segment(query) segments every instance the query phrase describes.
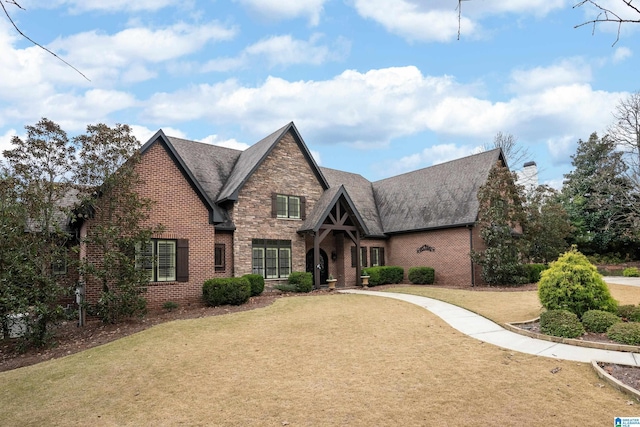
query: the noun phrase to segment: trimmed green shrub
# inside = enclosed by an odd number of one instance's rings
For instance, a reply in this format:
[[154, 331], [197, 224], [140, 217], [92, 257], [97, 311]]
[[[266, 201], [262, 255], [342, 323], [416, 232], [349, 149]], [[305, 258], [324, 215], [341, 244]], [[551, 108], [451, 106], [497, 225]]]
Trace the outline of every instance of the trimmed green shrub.
[[366, 275], [370, 276], [369, 282], [369, 286], [376, 286], [388, 284], [394, 284], [401, 283], [404, 277], [404, 270], [402, 267], [390, 266], [378, 266], [374, 267], [369, 267], [362, 270], [362, 275]]
[[622, 322], [612, 325], [607, 331], [607, 337], [619, 343], [630, 345], [640, 345], [640, 323], [627, 323]]
[[623, 276], [626, 277], [640, 277], [640, 271], [638, 268], [634, 267], [628, 267], [630, 268], [625, 268], [623, 271]]
[[523, 264], [522, 267], [523, 271], [523, 275], [527, 278], [528, 283], [538, 283], [540, 280], [540, 276], [542, 272], [548, 268], [548, 266], [541, 264]]
[[288, 277], [288, 284], [293, 286], [291, 292], [307, 293], [313, 291], [313, 277], [312, 273], [308, 272], [292, 272]]
[[618, 307], [617, 314], [623, 321], [634, 322], [640, 322], [640, 306], [632, 305], [623, 305]]
[[413, 284], [433, 284], [435, 279], [435, 270], [430, 267], [411, 267], [408, 272], [408, 277], [409, 281]]
[[178, 308], [179, 306], [176, 302], [172, 301], [165, 301], [167, 302], [163, 303], [163, 309], [168, 310], [166, 311], [170, 312]]
[[575, 338], [583, 335], [585, 331], [577, 316], [573, 313], [566, 310], [549, 310], [542, 313], [540, 317], [540, 329], [542, 333], [553, 336], [569, 338]]
[[251, 288], [251, 296], [258, 296], [264, 291], [265, 283], [264, 279], [261, 275], [257, 274], [247, 274], [241, 277], [245, 278], [249, 281]]
[[574, 313], [579, 317], [588, 310], [594, 309], [612, 312], [617, 312], [617, 303], [612, 297], [606, 284], [593, 265], [589, 262], [585, 256], [573, 248], [564, 254], [547, 269], [541, 273], [541, 278], [538, 284], [538, 294], [541, 304], [548, 310], [564, 309]]
[[597, 333], [605, 333], [612, 325], [621, 321], [617, 315], [613, 313], [600, 310], [589, 310], [583, 314], [582, 323], [586, 331]]
[[204, 282], [203, 287], [203, 297], [206, 304], [210, 306], [233, 305], [241, 305], [249, 300], [251, 293], [251, 286], [248, 280], [242, 276], [235, 278], [220, 278], [210, 279]]

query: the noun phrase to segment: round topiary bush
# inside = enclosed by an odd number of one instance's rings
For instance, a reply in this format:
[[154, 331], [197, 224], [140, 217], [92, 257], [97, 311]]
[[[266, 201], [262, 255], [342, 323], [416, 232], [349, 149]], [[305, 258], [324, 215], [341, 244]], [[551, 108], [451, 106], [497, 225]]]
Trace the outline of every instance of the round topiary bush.
[[264, 279], [261, 275], [257, 274], [247, 274], [241, 277], [245, 278], [249, 281], [251, 288], [251, 296], [258, 296], [264, 291], [265, 283]]
[[540, 317], [540, 329], [542, 333], [553, 336], [569, 338], [575, 338], [584, 334], [585, 332], [584, 328], [575, 314], [566, 310], [549, 310], [542, 313]]
[[612, 325], [621, 321], [617, 315], [613, 313], [600, 310], [589, 310], [582, 315], [582, 323], [586, 331], [597, 333], [605, 333]]
[[238, 277], [240, 278], [220, 278], [210, 279], [204, 282], [203, 287], [203, 297], [207, 305], [211, 306], [230, 305], [241, 305], [249, 300], [251, 293], [251, 286], [249, 282], [246, 278]]
[[612, 297], [606, 284], [602, 279], [595, 266], [591, 264], [585, 256], [573, 248], [564, 254], [556, 261], [551, 264], [549, 268], [541, 273], [541, 278], [538, 285], [538, 294], [541, 304], [548, 310], [564, 309], [570, 311], [580, 317], [587, 311], [593, 309], [613, 312], [617, 311], [617, 303]]
[[623, 344], [632, 345], [640, 345], [640, 323], [627, 323], [621, 322], [613, 325], [607, 330], [607, 337], [615, 341]]

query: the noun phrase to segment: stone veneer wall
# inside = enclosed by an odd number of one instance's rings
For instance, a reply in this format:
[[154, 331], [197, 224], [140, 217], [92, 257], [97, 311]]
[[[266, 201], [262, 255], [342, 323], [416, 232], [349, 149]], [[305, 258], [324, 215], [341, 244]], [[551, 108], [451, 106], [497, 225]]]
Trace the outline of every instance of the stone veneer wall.
[[[148, 225], [162, 224], [165, 228], [163, 232], [152, 237], [171, 239], [189, 239], [189, 282], [153, 282], [149, 284], [146, 296], [150, 310], [160, 308], [165, 301], [173, 301], [182, 304], [199, 301], [202, 297], [202, 285], [205, 280], [216, 276], [214, 269], [214, 246], [216, 236], [214, 226], [209, 223], [209, 214], [206, 207], [172, 160], [162, 144], [156, 143], [145, 152], [138, 167], [138, 173], [143, 182], [137, 191], [143, 197], [152, 199], [155, 203], [148, 221]], [[99, 284], [87, 283], [87, 297], [90, 302], [96, 301], [100, 291]], [[95, 247], [86, 247], [86, 255], [99, 263], [100, 255]], [[86, 232], [91, 232], [91, 222], [88, 222]]]
[[240, 191], [236, 202], [230, 211], [236, 227], [233, 246], [234, 262], [234, 276], [240, 276], [252, 272], [252, 239], [267, 239], [290, 240], [292, 245], [292, 271], [306, 271], [305, 257], [307, 249], [304, 236], [300, 236], [296, 231], [302, 226], [302, 220], [280, 219], [271, 217], [272, 193], [306, 197], [306, 213], [310, 214], [316, 202], [323, 193], [323, 189], [300, 150], [291, 133], [287, 133], [276, 145], [270, 154], [248, 180]]

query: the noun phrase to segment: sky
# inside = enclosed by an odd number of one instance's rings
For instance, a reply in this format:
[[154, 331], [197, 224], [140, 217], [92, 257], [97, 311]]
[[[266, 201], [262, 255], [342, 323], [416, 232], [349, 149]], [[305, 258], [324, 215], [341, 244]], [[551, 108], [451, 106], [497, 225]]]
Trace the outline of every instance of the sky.
[[[0, 16], [0, 151], [11, 148], [11, 137], [25, 135], [24, 126], [36, 124], [43, 116], [58, 123], [71, 137], [83, 132], [89, 123], [129, 124], [143, 144], [160, 128], [169, 135], [243, 150], [292, 120], [320, 166], [354, 172], [374, 181], [468, 155], [491, 143], [498, 132], [513, 135], [538, 165], [540, 182], [560, 189], [579, 139], [587, 140], [593, 131], [602, 135], [613, 121], [612, 112], [620, 100], [640, 89], [640, 24], [622, 25], [618, 40], [616, 24], [574, 27], [596, 16], [593, 6], [572, 7], [578, 0], [466, 0], [459, 12], [457, 0], [88, 0], [20, 0], [23, 10], [7, 2], [5, 7], [21, 30], [82, 72], [88, 79], [19, 35], [4, 16]], [[601, 0], [600, 4], [620, 10], [624, 17], [630, 15], [620, 0]], [[509, 165], [514, 171], [523, 165]]]

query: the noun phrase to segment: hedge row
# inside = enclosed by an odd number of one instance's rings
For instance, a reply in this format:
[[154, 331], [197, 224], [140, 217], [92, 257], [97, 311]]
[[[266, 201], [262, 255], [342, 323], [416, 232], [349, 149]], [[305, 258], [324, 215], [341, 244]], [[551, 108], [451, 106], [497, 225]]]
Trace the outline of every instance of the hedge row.
[[240, 305], [247, 302], [251, 295], [251, 285], [249, 280], [243, 276], [236, 278], [216, 278], [205, 281], [203, 285], [203, 297], [206, 304], [210, 306], [231, 305]]
[[376, 267], [369, 267], [362, 270], [362, 275], [370, 276], [369, 281], [369, 286], [376, 286], [388, 284], [394, 284], [401, 283], [404, 277], [404, 270], [402, 267], [390, 266], [378, 266]]
[[409, 281], [413, 284], [433, 284], [435, 280], [435, 270], [430, 267], [411, 267], [408, 272], [408, 277]]

